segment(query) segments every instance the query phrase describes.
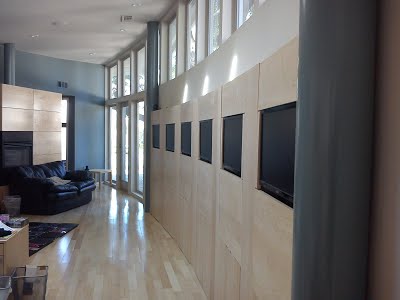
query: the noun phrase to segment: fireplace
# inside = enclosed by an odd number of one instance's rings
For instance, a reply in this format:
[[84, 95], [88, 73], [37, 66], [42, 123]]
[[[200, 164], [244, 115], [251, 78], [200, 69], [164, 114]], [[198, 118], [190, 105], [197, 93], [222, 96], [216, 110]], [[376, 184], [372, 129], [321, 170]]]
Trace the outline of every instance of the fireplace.
[[4, 131], [0, 133], [0, 167], [3, 168], [11, 167], [20, 166], [32, 165], [33, 157], [33, 132], [20, 132]]

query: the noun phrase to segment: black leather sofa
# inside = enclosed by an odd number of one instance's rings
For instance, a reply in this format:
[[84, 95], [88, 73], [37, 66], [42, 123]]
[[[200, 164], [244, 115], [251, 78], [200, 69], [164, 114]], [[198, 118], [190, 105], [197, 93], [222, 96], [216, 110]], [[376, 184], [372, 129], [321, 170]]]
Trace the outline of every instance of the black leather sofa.
[[[96, 187], [95, 182], [88, 171], [67, 171], [62, 160], [45, 164], [32, 166], [23, 166], [10, 169], [6, 172], [11, 195], [21, 195], [21, 213], [27, 214], [46, 215], [51, 215], [66, 211], [88, 203], [92, 200], [92, 192]], [[54, 176], [71, 181], [70, 183], [63, 185], [56, 185], [48, 178]]]

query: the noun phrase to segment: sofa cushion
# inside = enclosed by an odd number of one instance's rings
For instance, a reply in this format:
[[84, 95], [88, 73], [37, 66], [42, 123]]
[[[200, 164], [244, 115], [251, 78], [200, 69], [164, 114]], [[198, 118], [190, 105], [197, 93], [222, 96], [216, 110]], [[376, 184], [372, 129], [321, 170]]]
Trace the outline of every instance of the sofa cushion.
[[76, 186], [68, 184], [64, 184], [66, 185], [52, 185], [54, 186], [50, 187], [49, 192], [54, 193], [58, 193], [73, 192], [77, 192], [78, 190], [78, 188]]
[[92, 179], [88, 179], [90, 180], [79, 181], [75, 182], [74, 180], [74, 182], [70, 182], [69, 185], [73, 185], [79, 189], [80, 190], [82, 190], [87, 187], [95, 185], [95, 181]]
[[47, 177], [52, 177], [56, 176], [60, 178], [64, 178], [66, 173], [66, 171], [64, 162], [60, 161], [54, 161], [56, 162], [52, 162], [36, 166], [42, 169], [46, 176]]
[[23, 178], [45, 178], [47, 177], [41, 167], [37, 166], [21, 166], [16, 169], [16, 173], [19, 174], [17, 175]]

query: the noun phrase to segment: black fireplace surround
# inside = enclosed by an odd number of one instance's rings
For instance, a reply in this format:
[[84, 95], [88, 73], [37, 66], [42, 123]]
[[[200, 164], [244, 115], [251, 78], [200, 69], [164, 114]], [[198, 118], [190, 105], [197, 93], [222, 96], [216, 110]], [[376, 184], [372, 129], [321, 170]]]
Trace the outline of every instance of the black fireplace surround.
[[32, 165], [33, 159], [33, 132], [29, 131], [2, 131], [0, 134], [0, 168], [5, 168], [21, 166], [28, 166]]

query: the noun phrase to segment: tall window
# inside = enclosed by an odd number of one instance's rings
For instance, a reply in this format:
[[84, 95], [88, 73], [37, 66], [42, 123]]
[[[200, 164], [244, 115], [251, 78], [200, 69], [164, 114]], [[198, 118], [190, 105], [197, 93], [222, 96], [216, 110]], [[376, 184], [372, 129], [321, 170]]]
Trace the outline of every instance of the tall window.
[[171, 22], [168, 29], [169, 31], [169, 35], [168, 54], [169, 76], [169, 79], [174, 79], [176, 76], [177, 56], [176, 37], [176, 16]]
[[109, 135], [110, 141], [109, 139], [110, 145], [109, 143], [110, 157], [110, 167], [112, 171], [112, 181], [115, 182], [117, 178], [117, 148], [118, 150], [117, 143], [117, 108], [118, 107], [114, 106], [109, 108]]
[[209, 23], [208, 42], [209, 40], [208, 47], [208, 51], [210, 55], [213, 52], [217, 49], [218, 49], [221, 42], [221, 36], [222, 38], [221, 31], [221, 0], [209, 0]]
[[110, 99], [113, 99], [118, 97], [118, 68], [116, 64], [115, 66], [111, 67], [110, 70]]
[[136, 179], [137, 177], [136, 188], [138, 193], [142, 194], [143, 192], [144, 170], [144, 102], [142, 101], [137, 103], [137, 139], [137, 145], [136, 143], [137, 151], [136, 149], [137, 156], [136, 160], [137, 159], [136, 163], [137, 167], [137, 174]]
[[237, 0], [237, 28], [238, 28], [247, 20], [251, 17], [254, 12], [255, 1], [253, 0]]
[[140, 49], [137, 54], [137, 69], [138, 77], [137, 82], [138, 86], [137, 87], [137, 91], [140, 92], [145, 90], [145, 47], [144, 47]]
[[189, 69], [195, 65], [196, 63], [196, 32], [197, 34], [196, 27], [196, 23], [197, 17], [196, 19], [197, 11], [197, 0], [191, 0], [188, 5], [188, 9], [187, 14], [188, 15], [187, 22], [187, 56], [187, 69]]
[[124, 89], [123, 94], [124, 96], [132, 94], [131, 93], [131, 61], [130, 56], [123, 61], [123, 79]]
[[[62, 125], [61, 130], [61, 159], [67, 161], [67, 144], [68, 146], [67, 139], [67, 128], [68, 108], [68, 99], [63, 98], [61, 102], [61, 121]], [[68, 164], [69, 163], [65, 164], [68, 165]]]

